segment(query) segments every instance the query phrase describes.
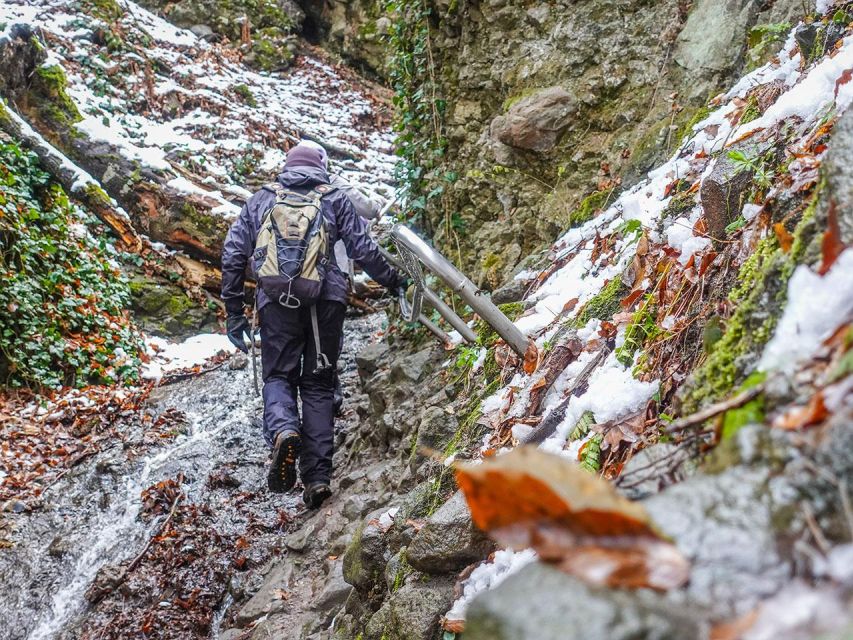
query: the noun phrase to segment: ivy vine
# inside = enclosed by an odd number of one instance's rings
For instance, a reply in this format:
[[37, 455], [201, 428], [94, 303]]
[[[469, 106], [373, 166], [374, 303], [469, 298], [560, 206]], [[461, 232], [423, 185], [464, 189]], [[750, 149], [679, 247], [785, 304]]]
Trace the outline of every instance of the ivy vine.
[[444, 122], [446, 102], [441, 96], [436, 79], [432, 43], [431, 21], [434, 13], [425, 0], [389, 0], [385, 6], [386, 14], [394, 18], [385, 38], [391, 52], [389, 78], [394, 93], [396, 145], [396, 153], [403, 159], [397, 164], [396, 177], [402, 189], [401, 202], [407, 218], [432, 230], [425, 214], [429, 202], [440, 197], [444, 191], [447, 176], [438, 176], [435, 171], [440, 164], [447, 148]]
[[36, 155], [23, 151], [16, 143], [0, 141], [0, 333], [0, 374], [5, 385], [13, 387], [54, 388], [64, 385], [110, 384], [135, 381], [138, 376], [141, 340], [129, 317], [130, 294], [127, 283], [119, 272], [116, 252], [94, 218], [70, 202], [62, 188], [40, 167]]

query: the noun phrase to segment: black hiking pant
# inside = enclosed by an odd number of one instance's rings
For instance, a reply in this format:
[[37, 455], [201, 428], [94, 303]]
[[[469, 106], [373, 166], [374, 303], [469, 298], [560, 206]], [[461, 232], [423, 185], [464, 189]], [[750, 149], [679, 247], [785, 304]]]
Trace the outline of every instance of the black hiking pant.
[[[263, 430], [267, 444], [272, 446], [277, 435], [283, 431], [295, 431], [301, 435], [302, 447], [299, 466], [303, 484], [314, 482], [329, 482], [332, 472], [335, 373], [342, 343], [343, 322], [346, 308], [342, 302], [320, 301], [316, 305], [321, 348], [332, 367], [322, 372], [315, 372], [316, 352], [311, 320], [310, 308], [290, 309], [275, 302], [268, 303], [260, 311], [264, 413]], [[297, 402], [298, 396], [301, 400], [301, 421]]]

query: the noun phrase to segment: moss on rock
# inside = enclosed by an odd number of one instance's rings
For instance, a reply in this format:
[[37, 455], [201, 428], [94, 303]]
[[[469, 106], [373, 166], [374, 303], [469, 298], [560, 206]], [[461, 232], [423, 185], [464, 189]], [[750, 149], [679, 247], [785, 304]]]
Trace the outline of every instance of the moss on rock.
[[627, 288], [619, 277], [612, 279], [592, 298], [587, 302], [578, 314], [572, 325], [577, 328], [582, 328], [592, 319], [608, 320], [619, 310], [622, 297], [627, 293]]
[[38, 66], [31, 82], [30, 91], [31, 99], [30, 106], [34, 108], [40, 119], [45, 121], [49, 129], [61, 132], [68, 131], [75, 123], [81, 121], [82, 117], [76, 105], [67, 92], [68, 83], [63, 69], [58, 65]]
[[597, 191], [583, 198], [578, 206], [568, 215], [568, 228], [579, 226], [590, 220], [607, 206], [612, 199], [613, 189]]

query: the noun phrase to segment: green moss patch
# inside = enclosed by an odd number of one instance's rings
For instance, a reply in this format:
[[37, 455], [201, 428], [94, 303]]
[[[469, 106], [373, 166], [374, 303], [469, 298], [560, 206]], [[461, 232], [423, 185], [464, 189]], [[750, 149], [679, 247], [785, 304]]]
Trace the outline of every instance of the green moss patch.
[[627, 287], [624, 285], [619, 277], [615, 277], [604, 286], [601, 291], [588, 301], [581, 310], [573, 322], [574, 328], [583, 328], [591, 319], [608, 320], [620, 309], [620, 302], [622, 298], [627, 292]]
[[568, 221], [568, 227], [574, 227], [579, 226], [590, 220], [603, 210], [604, 210], [611, 200], [613, 194], [613, 190], [601, 190], [593, 193], [585, 197], [575, 209], [569, 214]]

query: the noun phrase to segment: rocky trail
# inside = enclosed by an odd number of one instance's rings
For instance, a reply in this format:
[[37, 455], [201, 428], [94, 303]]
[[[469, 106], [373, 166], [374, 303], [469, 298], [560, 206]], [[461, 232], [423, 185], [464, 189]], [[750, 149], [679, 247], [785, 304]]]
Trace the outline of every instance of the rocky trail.
[[[265, 474], [268, 452], [254, 423], [261, 406], [252, 389], [251, 370], [245, 358], [235, 354], [220, 369], [155, 389], [135, 412], [125, 418], [113, 444], [77, 465], [41, 494], [37, 508], [3, 519], [15, 546], [3, 553], [0, 569], [4, 584], [17, 586], [3, 596], [0, 632], [4, 638], [126, 638], [133, 628], [143, 633], [168, 633], [173, 637], [218, 637], [221, 626], [236, 615], [239, 622], [253, 621], [259, 616], [230, 605], [243, 602], [261, 583], [262, 572], [297, 545], [284, 535], [299, 527], [306, 514], [298, 493], [276, 497], [266, 491]], [[338, 424], [339, 441], [357, 425], [356, 402], [357, 375], [353, 353], [375, 341], [381, 314], [350, 320], [345, 338], [349, 354], [342, 360], [342, 380], [348, 397], [344, 417]], [[147, 441], [142, 415], [155, 423], [168, 422], [169, 430], [157, 441]], [[283, 589], [279, 597], [307, 610], [312, 604], [312, 594]], [[159, 584], [161, 597], [151, 600], [150, 584]]]
[[[853, 2], [602, 0], [538, 3], [472, 0], [161, 2], [157, 0], [0, 0], [0, 373], [7, 384], [0, 406], [0, 637], [16, 640], [193, 639], [408, 640], [765, 640], [853, 638], [853, 297]], [[375, 196], [399, 195], [398, 217], [464, 269], [522, 335], [514, 347], [430, 274], [424, 282], [447, 298], [477, 336], [469, 343], [427, 308], [425, 314], [450, 334], [446, 345], [401, 319], [395, 305], [352, 297], [341, 367], [346, 403], [336, 426], [333, 495], [318, 511], [306, 511], [298, 492], [276, 497], [264, 489], [267, 453], [254, 420], [260, 412], [251, 366], [222, 336], [218, 263], [225, 231], [252, 190], [276, 174], [290, 145], [302, 137], [324, 142], [337, 171]], [[357, 290], [379, 295], [359, 273]]]

